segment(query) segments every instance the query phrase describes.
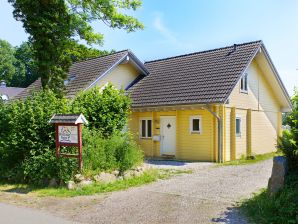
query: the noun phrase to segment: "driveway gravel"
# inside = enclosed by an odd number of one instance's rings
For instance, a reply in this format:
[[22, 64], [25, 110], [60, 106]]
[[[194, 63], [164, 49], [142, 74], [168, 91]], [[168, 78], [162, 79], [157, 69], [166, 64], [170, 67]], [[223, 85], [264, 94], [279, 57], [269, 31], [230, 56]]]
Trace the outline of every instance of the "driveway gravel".
[[[234, 223], [236, 224], [247, 223], [245, 219], [235, 208], [235, 203], [240, 200], [248, 197], [254, 192], [267, 186], [268, 178], [270, 177], [272, 166], [272, 159], [252, 165], [232, 166], [222, 166], [220, 167], [204, 163], [190, 164], [193, 170], [192, 174], [181, 175], [168, 180], [163, 180], [146, 186], [130, 189], [125, 191], [115, 192], [106, 197], [101, 203], [96, 205], [86, 213], [84, 213], [76, 217], [76, 221], [83, 220], [88, 223]], [[156, 164], [157, 167], [162, 164]]]
[[0, 200], [11, 203], [14, 200], [19, 203], [21, 199], [29, 206], [43, 210], [74, 222], [87, 223], [140, 223], [144, 224], [149, 223], [190, 223], [225, 223], [244, 224], [248, 222], [239, 212], [236, 208], [236, 203], [242, 199], [250, 197], [252, 193], [266, 186], [271, 173], [272, 165], [272, 159], [255, 164], [236, 166], [218, 166], [208, 163], [188, 163], [153, 161], [148, 161], [149, 166], [160, 168], [191, 169], [194, 173], [180, 175], [167, 180], [161, 180], [151, 184], [122, 191], [91, 196], [86, 196], [70, 198], [39, 198], [34, 200], [26, 196], [18, 196], [17, 200], [10, 197], [5, 200], [6, 194], [0, 195]]

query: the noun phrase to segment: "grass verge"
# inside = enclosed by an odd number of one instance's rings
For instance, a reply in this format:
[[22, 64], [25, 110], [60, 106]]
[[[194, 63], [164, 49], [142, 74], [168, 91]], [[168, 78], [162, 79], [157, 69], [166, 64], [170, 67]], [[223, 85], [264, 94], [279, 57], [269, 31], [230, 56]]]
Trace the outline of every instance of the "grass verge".
[[0, 192], [8, 192], [23, 193], [21, 194], [28, 193], [32, 193], [38, 196], [44, 197], [45, 196], [66, 197], [70, 197], [88, 195], [92, 195], [96, 194], [109, 192], [123, 190], [133, 187], [144, 185], [158, 180], [159, 179], [167, 179], [173, 176], [183, 174], [188, 174], [192, 172], [191, 170], [181, 170], [161, 169], [159, 170], [155, 169], [151, 169], [144, 172], [141, 176], [123, 180], [119, 180], [115, 182], [106, 184], [100, 183], [95, 183], [91, 185], [80, 188], [73, 190], [69, 190], [65, 187], [53, 188], [39, 188], [35, 186], [24, 185], [8, 184], [0, 184]]
[[253, 196], [253, 197], [242, 202], [240, 206], [241, 209], [244, 213], [252, 222], [260, 224], [271, 224], [275, 223], [282, 224], [291, 224], [298, 223], [298, 174], [292, 174], [287, 177], [285, 188], [274, 196], [270, 197], [266, 189], [264, 189]]
[[244, 165], [257, 163], [262, 161], [270, 159], [277, 155], [277, 153], [273, 152], [274, 153], [269, 153], [257, 155], [255, 155], [253, 159], [251, 158], [247, 158], [244, 156], [243, 155], [240, 159], [226, 162], [221, 164], [219, 164], [219, 166], [232, 165]]

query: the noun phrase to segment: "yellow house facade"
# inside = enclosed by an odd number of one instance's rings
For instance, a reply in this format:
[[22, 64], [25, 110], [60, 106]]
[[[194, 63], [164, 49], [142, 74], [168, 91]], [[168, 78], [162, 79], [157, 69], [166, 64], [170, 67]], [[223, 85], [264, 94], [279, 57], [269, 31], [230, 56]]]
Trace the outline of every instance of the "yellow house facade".
[[[79, 91], [89, 89], [96, 85], [103, 88], [109, 81], [117, 88], [125, 89], [133, 100], [128, 127], [147, 157], [160, 157], [180, 160], [221, 162], [237, 159], [241, 157], [275, 151], [278, 136], [281, 135], [282, 113], [291, 110], [291, 102], [288, 94], [276, 70], [262, 41], [255, 41], [226, 47], [142, 63], [131, 51], [127, 50], [77, 63], [71, 67], [66, 88], [68, 97], [72, 97]], [[39, 79], [18, 96], [18, 98], [26, 97], [33, 89], [41, 86]]]

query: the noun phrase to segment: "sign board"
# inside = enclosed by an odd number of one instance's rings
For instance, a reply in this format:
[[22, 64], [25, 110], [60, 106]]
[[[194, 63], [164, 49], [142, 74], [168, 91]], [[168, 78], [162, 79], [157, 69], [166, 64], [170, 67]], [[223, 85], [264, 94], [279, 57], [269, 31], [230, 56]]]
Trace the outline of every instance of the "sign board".
[[[88, 124], [88, 122], [85, 117], [81, 114], [54, 114], [50, 120], [49, 123], [55, 124], [55, 128], [56, 150], [56, 156], [59, 157], [61, 156], [66, 157], [71, 157], [76, 158], [78, 159], [79, 167], [80, 171], [82, 171], [83, 164], [82, 157], [82, 125], [84, 124]], [[74, 154], [62, 153], [60, 150], [61, 146], [66, 147], [68, 146], [73, 147], [77, 147], [78, 149], [78, 154]]]
[[78, 142], [78, 130], [77, 126], [70, 126], [58, 125], [58, 138], [60, 143], [73, 143], [77, 144]]

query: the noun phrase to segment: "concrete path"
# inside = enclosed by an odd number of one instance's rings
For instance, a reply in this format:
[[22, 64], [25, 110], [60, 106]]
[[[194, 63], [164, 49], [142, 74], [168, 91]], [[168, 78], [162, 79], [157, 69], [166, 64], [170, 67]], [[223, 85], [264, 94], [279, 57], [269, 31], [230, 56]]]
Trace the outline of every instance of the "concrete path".
[[18, 207], [17, 206], [0, 203], [0, 223], [7, 224], [53, 224], [57, 223], [62, 224], [69, 224], [74, 223], [76, 222], [67, 221], [63, 219], [55, 217], [55, 216], [42, 212], [38, 210], [28, 208]]

